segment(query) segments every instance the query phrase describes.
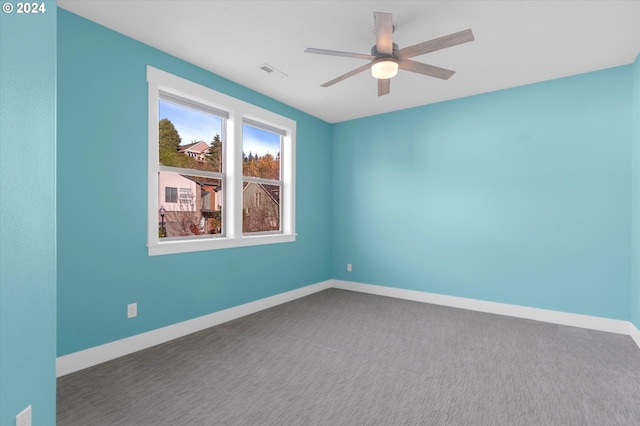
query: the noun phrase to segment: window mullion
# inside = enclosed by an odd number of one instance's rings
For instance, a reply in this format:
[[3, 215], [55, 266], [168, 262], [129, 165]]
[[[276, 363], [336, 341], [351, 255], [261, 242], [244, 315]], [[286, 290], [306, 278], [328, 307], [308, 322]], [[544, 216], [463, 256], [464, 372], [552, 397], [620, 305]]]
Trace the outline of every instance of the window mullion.
[[257, 177], [247, 176], [243, 176], [243, 181], [248, 182], [252, 182], [265, 184], [270, 185], [282, 185], [282, 180], [270, 179]]
[[243, 186], [242, 165], [242, 116], [240, 111], [234, 111], [228, 123], [228, 138], [226, 158], [226, 163], [228, 167], [227, 178], [228, 183], [227, 202], [228, 209], [226, 213], [229, 226], [228, 230], [234, 238], [242, 237], [242, 215], [243, 205], [242, 190]]
[[184, 174], [198, 176], [220, 179], [224, 177], [224, 173], [215, 172], [211, 172], [203, 170], [195, 169], [189, 169], [169, 166], [165, 166], [159, 165], [157, 169], [161, 172], [168, 172], [180, 174]]

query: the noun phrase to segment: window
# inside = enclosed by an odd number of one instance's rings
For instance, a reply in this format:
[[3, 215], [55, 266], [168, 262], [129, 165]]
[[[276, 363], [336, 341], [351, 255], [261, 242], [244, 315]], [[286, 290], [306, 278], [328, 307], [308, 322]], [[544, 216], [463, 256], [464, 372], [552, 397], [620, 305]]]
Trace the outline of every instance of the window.
[[191, 188], [180, 188], [180, 202], [187, 202], [192, 201], [193, 197], [193, 195], [191, 193]]
[[165, 189], [165, 202], [168, 203], [176, 203], [177, 201], [177, 188], [173, 187], [170, 187], [166, 186]]
[[150, 255], [155, 255], [295, 241], [295, 121], [148, 66], [147, 79], [149, 85], [148, 200], [148, 247]]
[[279, 231], [281, 227], [280, 218], [280, 190], [282, 186], [280, 156], [282, 139], [285, 135], [282, 131], [248, 120], [244, 120], [243, 125], [242, 142], [243, 150], [243, 233], [251, 233], [270, 232]]

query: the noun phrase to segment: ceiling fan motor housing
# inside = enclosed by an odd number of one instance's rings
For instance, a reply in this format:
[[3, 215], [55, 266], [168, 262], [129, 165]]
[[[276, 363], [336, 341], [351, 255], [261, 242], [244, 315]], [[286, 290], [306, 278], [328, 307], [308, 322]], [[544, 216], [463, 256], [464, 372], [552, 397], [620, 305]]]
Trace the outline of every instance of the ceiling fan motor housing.
[[371, 49], [371, 55], [376, 57], [373, 59], [374, 62], [382, 58], [392, 58], [396, 60], [397, 62], [399, 59], [399, 48], [397, 44], [393, 43], [392, 53], [391, 55], [379, 53], [377, 49], [377, 45], [373, 45]]

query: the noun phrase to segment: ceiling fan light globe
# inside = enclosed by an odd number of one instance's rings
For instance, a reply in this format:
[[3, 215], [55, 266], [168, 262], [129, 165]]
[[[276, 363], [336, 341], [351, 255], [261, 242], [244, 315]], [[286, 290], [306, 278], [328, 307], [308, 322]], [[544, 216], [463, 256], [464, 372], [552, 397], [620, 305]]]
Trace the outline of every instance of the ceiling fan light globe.
[[394, 77], [398, 72], [398, 64], [396, 60], [390, 59], [376, 61], [372, 66], [371, 69], [373, 77], [377, 79], [388, 79]]

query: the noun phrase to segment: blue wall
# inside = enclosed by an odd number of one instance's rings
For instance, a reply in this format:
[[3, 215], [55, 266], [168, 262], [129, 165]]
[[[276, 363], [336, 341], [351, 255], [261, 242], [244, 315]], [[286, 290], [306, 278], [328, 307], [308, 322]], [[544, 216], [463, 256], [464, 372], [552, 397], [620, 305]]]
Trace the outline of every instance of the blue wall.
[[632, 113], [632, 167], [633, 171], [632, 186], [632, 257], [631, 308], [631, 320], [636, 327], [640, 329], [640, 55], [638, 55], [635, 62], [632, 67], [633, 76], [632, 93], [633, 98]]
[[[631, 101], [632, 68], [627, 66], [336, 124], [332, 131], [332, 217], [333, 277], [338, 279], [627, 320], [630, 316], [631, 244]], [[353, 272], [347, 273], [345, 264], [353, 263]]]
[[36, 15], [0, 14], [0, 21], [0, 298], [0, 425], [15, 425], [15, 415], [31, 404], [34, 425], [55, 425], [56, 285], [55, 154], [56, 20], [56, 1], [45, 1], [45, 13]]
[[[326, 123], [68, 12], [58, 10], [58, 152], [58, 355], [63, 355], [325, 280], [330, 278], [330, 246], [328, 209], [330, 197], [327, 182], [330, 170], [330, 125]], [[297, 121], [297, 242], [275, 245], [149, 257], [146, 246], [147, 194], [147, 64], [291, 118]], [[126, 304], [138, 302], [138, 318], [126, 319]]]

